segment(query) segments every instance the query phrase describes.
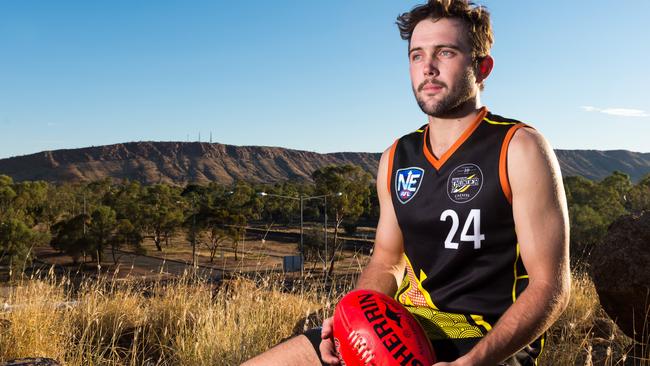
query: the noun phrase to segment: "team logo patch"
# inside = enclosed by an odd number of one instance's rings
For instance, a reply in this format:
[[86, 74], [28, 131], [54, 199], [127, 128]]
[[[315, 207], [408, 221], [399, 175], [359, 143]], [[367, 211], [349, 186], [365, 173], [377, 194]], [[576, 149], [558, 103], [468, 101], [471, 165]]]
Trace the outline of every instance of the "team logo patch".
[[456, 203], [465, 203], [477, 196], [481, 189], [483, 184], [483, 175], [481, 170], [477, 165], [469, 163], [471, 164], [464, 164], [456, 168], [450, 173], [447, 184], [447, 190], [449, 198]]
[[410, 167], [397, 170], [395, 178], [396, 190], [397, 197], [402, 204], [405, 204], [413, 198], [417, 192], [421, 184], [424, 174], [424, 170], [417, 167]]

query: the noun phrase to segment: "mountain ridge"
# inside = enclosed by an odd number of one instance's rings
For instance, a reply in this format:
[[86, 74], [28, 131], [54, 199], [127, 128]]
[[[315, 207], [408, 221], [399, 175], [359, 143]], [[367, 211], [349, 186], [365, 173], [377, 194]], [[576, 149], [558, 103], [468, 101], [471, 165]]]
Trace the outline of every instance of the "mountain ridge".
[[[272, 183], [292, 179], [310, 181], [312, 171], [327, 165], [350, 164], [358, 165], [375, 176], [381, 153], [351, 152], [320, 153], [309, 151], [267, 146], [242, 146], [202, 142], [175, 142], [141, 141], [89, 147], [44, 151], [32, 154], [0, 159], [0, 174], [11, 176], [15, 181], [44, 180], [49, 182], [90, 181], [104, 178], [137, 180], [145, 184], [165, 183], [172, 184], [184, 184], [190, 182], [205, 183], [211, 181], [227, 184], [240, 180], [261, 183]], [[560, 150], [555, 150], [564, 176], [581, 176], [594, 180], [600, 180], [616, 170], [629, 174], [634, 182], [650, 172], [650, 153], [641, 153], [624, 150]]]

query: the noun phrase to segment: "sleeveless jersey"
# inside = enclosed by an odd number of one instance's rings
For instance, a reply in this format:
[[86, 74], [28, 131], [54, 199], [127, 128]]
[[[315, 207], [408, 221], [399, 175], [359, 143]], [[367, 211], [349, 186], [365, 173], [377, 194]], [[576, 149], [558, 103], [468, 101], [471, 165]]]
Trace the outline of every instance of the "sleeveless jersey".
[[428, 124], [397, 140], [390, 150], [388, 186], [397, 218], [403, 237], [406, 266], [404, 280], [395, 296], [422, 324], [431, 339], [454, 339], [483, 337], [528, 284], [528, 277], [520, 257], [511, 204], [511, 194], [507, 174], [507, 149], [514, 132], [526, 124], [492, 114], [483, 108], [473, 123], [443, 156], [436, 158], [430, 150]]

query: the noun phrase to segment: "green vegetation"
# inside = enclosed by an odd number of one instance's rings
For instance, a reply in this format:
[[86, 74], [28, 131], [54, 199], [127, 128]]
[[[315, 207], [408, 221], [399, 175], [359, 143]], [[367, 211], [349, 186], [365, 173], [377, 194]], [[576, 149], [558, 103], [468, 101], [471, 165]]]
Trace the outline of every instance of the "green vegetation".
[[[347, 234], [353, 235], [360, 221], [372, 226], [378, 218], [377, 196], [370, 176], [357, 166], [326, 166], [312, 173], [314, 183], [284, 182], [268, 185], [240, 182], [227, 186], [211, 183], [207, 185], [188, 184], [185, 188], [163, 184], [143, 186], [136, 182], [113, 182], [106, 180], [88, 183], [68, 183], [57, 185], [41, 182], [15, 182], [9, 177], [0, 175], [0, 263], [17, 269], [30, 261], [30, 248], [49, 241], [52, 247], [73, 257], [75, 261], [88, 258], [96, 262], [107, 247], [111, 249], [115, 261], [115, 251], [123, 247], [139, 252], [144, 238], [151, 238], [158, 251], [163, 251], [172, 236], [180, 230], [186, 232], [188, 245], [208, 247], [212, 261], [220, 248], [230, 245], [236, 252], [246, 226], [250, 224], [297, 226], [300, 216], [299, 200], [278, 197], [306, 197], [327, 195], [327, 214], [322, 200], [304, 200], [304, 219], [321, 226], [305, 234], [305, 252], [309, 257], [322, 259], [332, 273], [337, 252], [340, 248], [339, 229], [344, 228]], [[634, 185], [627, 174], [615, 172], [598, 183], [581, 177], [568, 177], [564, 181], [570, 211], [572, 255], [579, 262], [606, 232], [608, 226], [619, 216], [650, 209], [650, 174]], [[335, 233], [327, 242], [318, 234], [326, 213]], [[259, 197], [259, 192], [268, 192], [268, 197]]]
[[336, 252], [340, 250], [342, 244], [338, 240], [339, 229], [345, 219], [352, 227], [354, 224], [364, 212], [364, 203], [368, 202], [371, 190], [370, 186], [371, 176], [358, 166], [347, 165], [345, 166], [336, 166], [326, 167], [316, 171], [312, 174], [316, 187], [316, 194], [321, 195], [326, 195], [339, 192], [343, 195], [332, 197], [331, 202], [327, 207], [328, 212], [326, 214], [334, 219], [334, 242], [332, 253], [325, 253], [325, 257], [329, 264], [328, 276], [332, 276], [336, 257]]
[[[116, 251], [125, 248], [142, 253], [142, 241], [147, 238], [152, 240], [157, 250], [162, 252], [176, 232], [184, 232], [194, 252], [200, 246], [208, 248], [212, 262], [219, 249], [229, 245], [236, 255], [246, 228], [249, 224], [296, 226], [300, 218], [299, 196], [329, 195], [338, 192], [343, 194], [328, 196], [327, 213], [332, 220], [335, 233], [329, 252], [324, 253], [324, 241], [318, 240], [305, 244], [315, 247], [316, 255], [327, 259], [332, 272], [336, 249], [341, 247], [338, 238], [340, 225], [355, 228], [358, 219], [371, 220], [376, 217], [376, 202], [373, 206], [371, 177], [358, 167], [349, 165], [321, 168], [313, 174], [315, 183], [285, 182], [269, 185], [240, 182], [227, 186], [211, 183], [207, 185], [190, 184], [184, 187], [162, 184], [143, 186], [137, 182], [114, 182], [107, 180], [85, 183], [66, 183], [57, 185], [39, 181], [16, 183], [8, 176], [0, 176], [0, 263], [18, 269], [30, 261], [31, 247], [49, 242], [53, 248], [72, 257], [75, 263], [91, 260], [101, 263], [104, 251], [110, 248], [113, 261], [117, 262]], [[323, 203], [318, 200], [305, 200], [303, 213], [306, 221], [321, 223], [324, 217]], [[259, 192], [269, 192], [269, 197], [260, 197]], [[281, 198], [277, 195], [296, 199]]]
[[[179, 231], [186, 232], [188, 245], [208, 247], [212, 261], [220, 248], [229, 245], [236, 251], [248, 224], [297, 226], [300, 216], [299, 200], [279, 197], [307, 197], [328, 195], [325, 214], [323, 200], [304, 200], [304, 220], [322, 225], [305, 234], [305, 253], [311, 258], [319, 258], [328, 265], [331, 274], [340, 245], [339, 234], [342, 227], [348, 235], [354, 234], [359, 221], [372, 226], [378, 218], [378, 202], [371, 176], [355, 165], [322, 167], [312, 174], [314, 183], [283, 182], [269, 185], [240, 182], [227, 186], [211, 183], [207, 185], [188, 184], [185, 188], [163, 184], [143, 186], [136, 182], [113, 182], [106, 180], [88, 183], [68, 183], [57, 185], [41, 182], [15, 182], [9, 177], [0, 175], [0, 263], [17, 269], [30, 261], [30, 248], [49, 241], [52, 247], [71, 256], [76, 262], [82, 258], [97, 261], [106, 248], [110, 248], [115, 261], [115, 252], [122, 247], [141, 252], [144, 238], [150, 238], [158, 251], [163, 251], [172, 236]], [[650, 209], [650, 174], [634, 185], [627, 174], [615, 172], [598, 183], [581, 177], [568, 177], [564, 181], [570, 211], [572, 255], [578, 262], [588, 254], [614, 220], [623, 215]], [[319, 235], [326, 213], [335, 233], [327, 242]], [[260, 197], [259, 192], [268, 192], [268, 197]]]
[[589, 254], [591, 249], [605, 234], [609, 225], [622, 215], [637, 213], [646, 210], [650, 210], [650, 174], [646, 176], [637, 184], [633, 185], [628, 175], [619, 172], [615, 172], [599, 182], [594, 182], [581, 177], [569, 177], [564, 179], [564, 184], [568, 201], [571, 230], [571, 249], [574, 262], [580, 262]]

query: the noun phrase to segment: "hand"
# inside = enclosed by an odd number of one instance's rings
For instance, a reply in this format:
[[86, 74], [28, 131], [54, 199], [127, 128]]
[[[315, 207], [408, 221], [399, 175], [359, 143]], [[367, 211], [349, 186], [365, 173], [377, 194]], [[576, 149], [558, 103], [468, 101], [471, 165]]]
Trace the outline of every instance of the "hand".
[[338, 357], [334, 346], [333, 339], [333, 329], [332, 325], [333, 321], [333, 317], [329, 317], [323, 321], [321, 336], [322, 340], [319, 347], [321, 353], [321, 357], [324, 362], [330, 365], [340, 365], [340, 361]]
[[452, 362], [439, 362], [434, 364], [433, 366], [470, 366], [473, 364], [468, 360], [467, 356], [464, 356], [459, 358]]

